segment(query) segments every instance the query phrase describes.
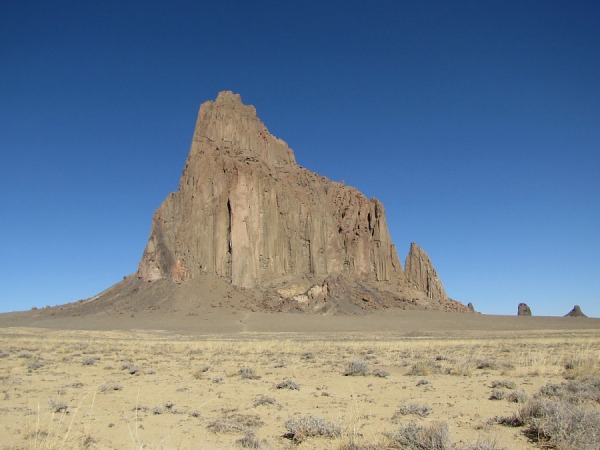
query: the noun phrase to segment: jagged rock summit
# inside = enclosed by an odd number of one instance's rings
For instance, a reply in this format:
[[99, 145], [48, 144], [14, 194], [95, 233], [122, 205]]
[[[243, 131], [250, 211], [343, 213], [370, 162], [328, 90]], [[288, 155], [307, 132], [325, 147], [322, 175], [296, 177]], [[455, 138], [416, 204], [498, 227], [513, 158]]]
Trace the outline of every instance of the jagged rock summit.
[[571, 311], [564, 316], [565, 317], [588, 317], [582, 311], [579, 305], [575, 305]]
[[413, 242], [403, 270], [388, 231], [383, 205], [376, 198], [369, 199], [353, 187], [327, 179], [297, 165], [292, 151], [285, 142], [273, 136], [258, 118], [254, 107], [243, 104], [239, 95], [225, 90], [214, 100], [201, 104], [190, 150], [178, 190], [167, 197], [153, 217], [151, 233], [135, 278], [150, 284], [166, 280], [177, 285], [206, 276], [217, 276], [241, 292], [249, 293], [263, 308], [279, 310], [298, 310], [322, 312], [395, 307], [469, 311], [464, 305], [449, 299], [426, 253]]

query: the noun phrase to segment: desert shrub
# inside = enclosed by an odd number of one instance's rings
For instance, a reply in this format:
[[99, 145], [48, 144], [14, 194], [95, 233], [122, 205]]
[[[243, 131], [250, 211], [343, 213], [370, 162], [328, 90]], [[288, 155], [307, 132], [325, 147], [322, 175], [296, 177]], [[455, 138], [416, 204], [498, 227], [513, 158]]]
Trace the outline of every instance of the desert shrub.
[[210, 369], [210, 365], [204, 365], [199, 368], [193, 373], [193, 377], [196, 379], [200, 379], [203, 378], [203, 374], [209, 371]]
[[86, 366], [90, 366], [95, 365], [99, 358], [97, 357], [86, 357], [82, 360], [82, 364]]
[[573, 355], [566, 360], [564, 365], [565, 369], [564, 375], [566, 379], [573, 379], [586, 378], [592, 375], [600, 375], [600, 361], [596, 358], [585, 357], [580, 355]]
[[422, 379], [418, 381], [416, 385], [419, 386], [427, 385], [431, 383], [429, 381], [425, 379]]
[[460, 448], [460, 450], [505, 450], [504, 448], [500, 447], [495, 439], [479, 437], [475, 443]]
[[528, 434], [532, 436], [537, 436], [540, 441], [548, 441], [549, 445], [566, 450], [588, 450], [600, 448], [600, 413], [590, 408], [586, 408], [579, 405], [553, 400], [545, 400], [537, 399], [526, 403], [519, 413], [520, 420], [529, 427]]
[[0, 358], [4, 358], [9, 356], [10, 354], [10, 353], [2, 349], [0, 349]]
[[348, 364], [343, 373], [346, 376], [366, 376], [368, 373], [368, 365], [362, 360], [353, 360]]
[[390, 374], [388, 371], [381, 369], [378, 368], [378, 369], [373, 370], [372, 374], [373, 376], [383, 378], [387, 378]]
[[546, 446], [554, 447], [563, 450], [588, 450], [600, 448], [600, 413], [595, 408], [585, 404], [587, 391], [595, 391], [598, 380], [594, 377], [589, 379], [587, 383], [575, 382], [559, 384], [549, 384], [540, 389], [538, 394], [520, 406], [513, 416], [498, 419], [498, 423], [513, 426], [526, 426], [528, 436], [541, 442]]
[[217, 376], [212, 379], [212, 383], [217, 384], [221, 384], [223, 382], [223, 378], [219, 376]]
[[55, 413], [63, 412], [67, 412], [68, 406], [66, 402], [60, 400], [50, 399], [49, 400], [49, 406], [51, 411]]
[[315, 436], [334, 437], [339, 437], [341, 434], [341, 429], [339, 425], [335, 423], [319, 417], [311, 415], [306, 415], [287, 420], [285, 426], [287, 430], [286, 437], [292, 439], [297, 442], [303, 442], [306, 438]]
[[263, 395], [259, 395], [254, 401], [253, 406], [255, 407], [263, 405], [277, 405], [277, 401], [274, 398]]
[[506, 391], [502, 388], [497, 388], [493, 389], [491, 394], [490, 396], [490, 400], [500, 400], [504, 399], [506, 395]]
[[413, 376], [426, 376], [435, 373], [437, 369], [433, 363], [429, 361], [417, 361], [411, 368], [408, 373], [408, 375]]
[[127, 371], [130, 375], [134, 375], [139, 372], [139, 368], [132, 362], [126, 362], [122, 364], [121, 369]]
[[575, 380], [559, 384], [549, 384], [541, 388], [538, 396], [550, 398], [557, 398], [570, 403], [580, 403], [590, 401], [600, 403], [600, 377], [596, 376], [580, 380]]
[[43, 367], [44, 367], [45, 363], [41, 360], [37, 359], [33, 359], [33, 360], [27, 362], [26, 366], [29, 372], [34, 371]]
[[518, 403], [525, 403], [528, 399], [528, 395], [522, 390], [517, 390], [510, 393], [506, 396], [506, 398], [509, 402]]
[[491, 384], [492, 389], [493, 388], [498, 388], [515, 389], [517, 384], [513, 381], [507, 380], [494, 380]]
[[404, 403], [397, 409], [392, 418], [394, 421], [400, 418], [400, 416], [410, 415], [414, 415], [422, 417], [425, 417], [429, 415], [432, 409], [427, 405], [422, 403]]
[[242, 379], [260, 379], [261, 377], [255, 373], [255, 370], [251, 368], [245, 367], [239, 369], [239, 373]]
[[401, 426], [395, 431], [384, 434], [394, 443], [394, 447], [409, 450], [449, 450], [451, 446], [449, 430], [448, 426], [446, 422], [433, 422], [427, 425], [422, 425], [414, 422], [410, 422]]
[[108, 382], [99, 386], [99, 388], [98, 388], [100, 392], [119, 391], [123, 389], [123, 387], [119, 384], [115, 382]]
[[300, 385], [294, 381], [290, 379], [285, 379], [285, 380], [277, 384], [276, 387], [278, 389], [300, 390]]
[[301, 359], [306, 360], [314, 360], [315, 358], [315, 356], [313, 352], [306, 352], [301, 355]]
[[214, 419], [208, 423], [207, 428], [214, 432], [229, 433], [242, 432], [246, 434], [253, 433], [254, 429], [262, 425], [263, 423], [258, 415], [240, 414], [233, 414], [231, 415], [227, 415]]
[[358, 443], [352, 439], [346, 441], [341, 443], [337, 450], [378, 450], [382, 448], [381, 445], [374, 444], [368, 443], [370, 444]]
[[479, 369], [493, 369], [491, 370], [499, 369], [503, 366], [491, 358], [484, 358], [476, 361], [476, 368]]
[[248, 432], [241, 438], [236, 441], [236, 444], [243, 448], [259, 449], [261, 448], [261, 444], [259, 440], [258, 440], [253, 432]]

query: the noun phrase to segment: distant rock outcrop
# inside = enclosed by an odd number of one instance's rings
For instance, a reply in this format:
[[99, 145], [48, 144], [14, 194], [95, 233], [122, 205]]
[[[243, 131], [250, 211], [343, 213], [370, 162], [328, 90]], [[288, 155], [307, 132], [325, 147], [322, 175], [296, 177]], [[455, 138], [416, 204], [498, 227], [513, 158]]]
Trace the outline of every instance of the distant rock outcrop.
[[582, 311], [580, 307], [581, 306], [575, 305], [571, 311], [564, 316], [565, 317], [587, 317]]
[[467, 306], [467, 308], [468, 308], [470, 312], [476, 312], [474, 306], [470, 301]]
[[374, 198], [368, 199], [355, 188], [329, 180], [297, 165], [292, 151], [285, 142], [273, 136], [258, 118], [254, 107], [242, 104], [239, 94], [220, 92], [216, 100], [204, 103], [200, 108], [189, 155], [185, 164], [178, 191], [169, 195], [154, 215], [150, 237], [139, 266], [137, 277], [148, 282], [164, 280], [180, 283], [209, 274], [217, 275], [237, 288], [260, 290], [270, 299], [278, 298], [287, 309], [317, 310], [330, 300], [355, 302], [361, 309], [370, 309], [390, 306], [469, 311], [464, 305], [449, 299], [437, 274], [425, 252], [413, 242], [403, 270], [388, 231], [383, 205]]
[[518, 316], [530, 316], [532, 315], [530, 307], [527, 304], [523, 303], [519, 303], [518, 308]]

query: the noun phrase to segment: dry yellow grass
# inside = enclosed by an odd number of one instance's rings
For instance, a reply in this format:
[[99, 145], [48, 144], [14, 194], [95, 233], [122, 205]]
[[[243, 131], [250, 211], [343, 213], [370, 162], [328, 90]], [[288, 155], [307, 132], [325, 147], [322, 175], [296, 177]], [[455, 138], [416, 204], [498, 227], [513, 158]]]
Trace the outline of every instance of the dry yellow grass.
[[[379, 333], [247, 333], [225, 336], [142, 331], [68, 331], [27, 328], [0, 328], [0, 440], [3, 448], [59, 449], [68, 448], [241, 448], [255, 444], [263, 448], [331, 448], [384, 448], [394, 446], [387, 435], [412, 420], [420, 424], [446, 422], [455, 449], [486, 440], [497, 443], [496, 448], [524, 449], [537, 448], [519, 428], [510, 428], [493, 423], [492, 417], [513, 415], [518, 406], [504, 399], [492, 400], [494, 389], [516, 390], [532, 397], [543, 385], [600, 374], [600, 337], [597, 330], [482, 332], [446, 337], [412, 337]], [[308, 417], [323, 419], [339, 427], [339, 434], [289, 439], [286, 421]], [[367, 375], [344, 375], [353, 360], [367, 364]], [[429, 414], [396, 414], [401, 405], [425, 406]]]

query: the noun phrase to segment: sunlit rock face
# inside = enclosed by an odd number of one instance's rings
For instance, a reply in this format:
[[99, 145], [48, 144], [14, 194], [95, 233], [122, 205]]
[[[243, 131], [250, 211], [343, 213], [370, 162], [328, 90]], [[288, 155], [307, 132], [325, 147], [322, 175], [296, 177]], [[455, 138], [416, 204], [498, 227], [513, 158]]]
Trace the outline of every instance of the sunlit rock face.
[[148, 281], [167, 279], [180, 283], [207, 273], [216, 274], [238, 287], [251, 288], [273, 285], [306, 277], [320, 285], [330, 276], [343, 275], [362, 282], [382, 284], [388, 291], [417, 290], [430, 300], [447, 300], [447, 295], [427, 255], [414, 243], [407, 259], [406, 275], [403, 270], [388, 231], [383, 205], [377, 199], [368, 199], [356, 189], [330, 180], [297, 165], [292, 151], [284, 141], [273, 136], [258, 118], [254, 107], [243, 104], [239, 95], [227, 91], [220, 93], [215, 101], [209, 101], [201, 105], [190, 150], [177, 191], [169, 195], [154, 215], [150, 237], [138, 269], [138, 277]]

